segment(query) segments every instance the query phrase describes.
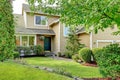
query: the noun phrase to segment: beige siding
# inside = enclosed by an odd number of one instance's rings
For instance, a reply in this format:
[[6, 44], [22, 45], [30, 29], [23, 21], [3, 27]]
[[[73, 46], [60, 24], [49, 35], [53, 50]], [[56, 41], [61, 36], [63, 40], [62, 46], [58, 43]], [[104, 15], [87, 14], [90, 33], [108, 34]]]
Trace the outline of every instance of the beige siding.
[[59, 23], [57, 24], [55, 24], [52, 28], [56, 35], [52, 38], [53, 46], [53, 52], [55, 53], [59, 52]]
[[112, 44], [112, 42], [98, 42], [98, 47], [100, 47], [101, 48], [106, 46], [107, 45]]
[[66, 37], [64, 35], [64, 26], [61, 22], [60, 27], [60, 52], [63, 53], [65, 52], [66, 46]]
[[[105, 31], [103, 33], [100, 29], [99, 32], [96, 34], [91, 34], [93, 35], [92, 40], [93, 49], [95, 47], [97, 47], [97, 40], [120, 40], [120, 36], [118, 35], [119, 36], [112, 35], [112, 31], [113, 32], [117, 31], [117, 28], [115, 27], [113, 28], [109, 28], [105, 29]], [[98, 43], [98, 47], [102, 47], [107, 45], [108, 44], [110, 43], [106, 41], [107, 42], [100, 42]]]
[[[35, 15], [38, 15], [38, 14], [34, 14], [33, 16], [32, 14], [29, 13], [27, 13], [27, 26], [28, 28], [37, 28], [37, 29], [49, 29], [49, 24], [52, 23], [53, 21], [58, 19], [58, 17], [48, 17], [48, 25], [47, 26], [46, 25], [45, 26], [37, 26], [34, 24], [34, 17]], [[45, 16], [44, 14], [43, 16]], [[40, 14], [39, 14], [40, 15]]]
[[80, 41], [83, 45], [84, 43], [86, 47], [90, 47], [90, 35], [86, 33], [81, 33], [83, 34], [79, 34], [78, 36], [80, 40]]
[[24, 18], [22, 15], [18, 14], [14, 14], [15, 27], [25, 27]]

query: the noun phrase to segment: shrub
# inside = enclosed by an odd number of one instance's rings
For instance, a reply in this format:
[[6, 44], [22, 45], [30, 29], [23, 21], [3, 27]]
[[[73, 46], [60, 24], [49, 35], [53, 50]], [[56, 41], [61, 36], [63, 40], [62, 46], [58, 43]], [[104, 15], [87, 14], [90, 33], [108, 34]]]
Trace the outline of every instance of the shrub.
[[56, 73], [66, 76], [73, 78], [72, 74], [69, 72], [68, 72], [63, 68], [56, 68], [58, 69], [53, 69], [53, 72]]
[[36, 45], [35, 47], [34, 45], [33, 52], [36, 53], [38, 55], [43, 55], [43, 51], [44, 51], [43, 47], [40, 45]]
[[76, 54], [72, 56], [72, 59], [76, 61], [77, 63], [78, 61], [79, 60], [80, 60], [79, 54]]
[[72, 58], [73, 53], [72, 53], [68, 51], [64, 52], [65, 57], [68, 58]]
[[62, 53], [60, 52], [58, 52], [57, 55], [58, 57], [62, 57]]
[[19, 52], [14, 51], [13, 55], [14, 59], [17, 58], [21, 57], [20, 56]]
[[94, 62], [95, 61], [99, 58], [99, 54], [101, 54], [102, 48], [94, 48], [93, 50], [92, 48], [93, 58]]
[[83, 48], [79, 51], [80, 57], [84, 62], [89, 63], [91, 62], [92, 51], [88, 48]]
[[108, 77], [115, 77], [113, 78], [118, 77], [120, 77], [120, 48], [119, 44], [111, 44], [103, 48], [102, 53], [98, 55], [99, 57], [97, 61], [98, 64], [100, 68], [100, 72], [101, 72], [103, 76]]
[[24, 51], [24, 54], [27, 55], [31, 54], [30, 49], [30, 47], [23, 47]]

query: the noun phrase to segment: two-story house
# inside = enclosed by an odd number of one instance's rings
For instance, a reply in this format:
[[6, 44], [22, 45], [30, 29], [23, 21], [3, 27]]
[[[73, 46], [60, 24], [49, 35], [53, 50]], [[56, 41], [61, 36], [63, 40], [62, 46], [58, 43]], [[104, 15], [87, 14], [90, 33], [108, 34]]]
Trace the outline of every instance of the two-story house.
[[39, 44], [43, 46], [45, 51], [51, 51], [55, 53], [60, 52], [64, 52], [65, 50], [66, 37], [65, 34], [66, 36], [65, 28], [63, 24], [59, 22], [59, 17], [61, 16], [55, 15], [51, 15], [40, 12], [37, 12], [33, 14], [31, 14], [31, 11], [28, 5], [27, 4], [23, 4], [22, 7], [22, 15], [20, 15], [16, 14], [15, 17], [16, 24], [15, 28], [16, 38], [16, 45], [19, 46], [24, 46], [39, 45]]
[[[16, 45], [19, 46], [23, 46], [40, 45], [38, 44], [42, 45], [45, 51], [50, 51], [56, 53], [61, 52], [62, 54], [65, 50], [66, 42], [66, 36], [68, 32], [68, 28], [63, 24], [59, 21], [60, 16], [56, 15], [51, 15], [41, 12], [37, 12], [33, 14], [31, 14], [31, 11], [28, 5], [27, 4], [23, 4], [22, 9], [22, 15], [15, 15], [16, 27], [15, 25], [16, 39]], [[97, 34], [92, 33], [86, 33], [85, 29], [83, 28], [80, 29], [77, 33], [81, 43], [85, 44], [87, 48], [88, 47], [91, 48], [102, 47], [115, 42], [120, 43], [120, 36], [118, 35], [119, 36], [112, 35], [112, 32], [117, 31], [116, 25], [115, 27], [111, 28], [107, 28], [103, 33], [100, 29]]]

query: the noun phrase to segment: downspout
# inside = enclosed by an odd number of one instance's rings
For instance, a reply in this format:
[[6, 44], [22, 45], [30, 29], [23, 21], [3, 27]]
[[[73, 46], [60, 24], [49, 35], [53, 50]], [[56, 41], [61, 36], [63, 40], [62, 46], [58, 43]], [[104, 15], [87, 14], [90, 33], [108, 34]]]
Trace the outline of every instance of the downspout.
[[59, 32], [58, 43], [58, 52], [60, 52], [60, 36], [61, 38], [60, 29], [61, 29], [60, 26], [61, 26], [59, 21], [59, 30], [58, 34]]
[[93, 45], [92, 46], [92, 42], [93, 38], [92, 40], [93, 36], [91, 31], [90, 33], [90, 49], [92, 49]]

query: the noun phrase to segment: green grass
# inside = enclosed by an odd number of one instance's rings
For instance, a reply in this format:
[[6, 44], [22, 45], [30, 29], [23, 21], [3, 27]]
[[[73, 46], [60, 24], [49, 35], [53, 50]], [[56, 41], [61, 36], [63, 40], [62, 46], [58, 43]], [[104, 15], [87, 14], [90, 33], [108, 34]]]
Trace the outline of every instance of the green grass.
[[0, 62], [0, 80], [73, 80], [67, 77], [52, 73], [45, 71], [32, 68], [18, 64], [11, 62], [2, 62], [4, 63]]
[[73, 75], [81, 78], [95, 78], [102, 77], [100, 73], [99, 72], [98, 68], [96, 67], [92, 67], [84, 66], [80, 64], [73, 61], [58, 60], [50, 58], [44, 57], [38, 57], [34, 58], [27, 58], [23, 59], [26, 60], [28, 64], [30, 64], [42, 66], [47, 67], [59, 69], [57, 68], [62, 69], [63, 69], [68, 72], [69, 72]]

